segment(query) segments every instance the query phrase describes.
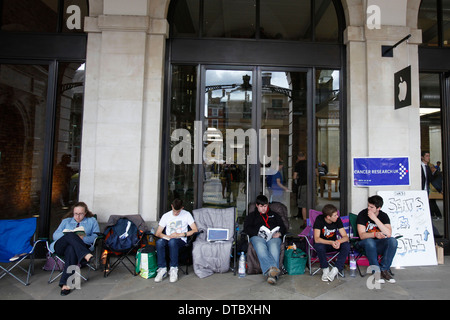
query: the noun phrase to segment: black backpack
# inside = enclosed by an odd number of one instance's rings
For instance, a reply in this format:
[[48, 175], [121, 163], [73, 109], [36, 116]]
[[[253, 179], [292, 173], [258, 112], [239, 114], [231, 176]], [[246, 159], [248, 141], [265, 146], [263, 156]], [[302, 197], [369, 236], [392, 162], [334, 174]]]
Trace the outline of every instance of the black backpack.
[[137, 244], [139, 240], [138, 235], [138, 230], [136, 226], [133, 222], [126, 218], [119, 219], [115, 225], [110, 227], [105, 230], [105, 234], [106, 238], [105, 243], [106, 247], [107, 247], [114, 251], [124, 251], [128, 250], [132, 248]]

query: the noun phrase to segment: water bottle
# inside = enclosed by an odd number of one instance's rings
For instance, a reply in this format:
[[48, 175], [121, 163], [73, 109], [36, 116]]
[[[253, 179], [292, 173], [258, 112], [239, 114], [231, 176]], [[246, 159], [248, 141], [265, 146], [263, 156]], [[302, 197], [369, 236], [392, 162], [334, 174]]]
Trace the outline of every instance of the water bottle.
[[246, 273], [246, 261], [244, 252], [241, 252], [239, 260], [238, 270], [238, 274], [239, 278], [245, 277]]
[[350, 262], [349, 260], [350, 268], [350, 275], [351, 277], [355, 277], [356, 275], [356, 271], [357, 267], [355, 257], [353, 250], [350, 254]]

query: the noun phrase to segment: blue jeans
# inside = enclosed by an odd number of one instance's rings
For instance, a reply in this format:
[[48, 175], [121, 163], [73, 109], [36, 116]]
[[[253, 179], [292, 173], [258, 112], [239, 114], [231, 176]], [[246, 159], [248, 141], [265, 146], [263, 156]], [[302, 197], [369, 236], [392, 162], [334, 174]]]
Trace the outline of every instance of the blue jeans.
[[349, 242], [345, 242], [340, 244], [340, 248], [338, 250], [334, 249], [331, 245], [320, 243], [314, 243], [314, 247], [317, 253], [319, 260], [321, 269], [328, 267], [327, 256], [327, 252], [331, 252], [340, 251], [336, 261], [335, 265], [340, 272], [344, 269], [344, 265], [347, 258], [350, 250], [350, 246]]
[[[380, 266], [380, 271], [384, 271], [389, 270], [397, 249], [397, 239], [390, 237], [392, 238], [376, 239], [372, 238], [361, 240], [360, 244], [364, 249], [370, 265]], [[382, 255], [382, 260], [378, 264], [378, 255]]]
[[263, 274], [266, 274], [271, 267], [279, 268], [279, 262], [281, 249], [282, 237], [277, 238], [273, 238], [266, 242], [266, 240], [258, 236], [254, 236], [249, 239], [254, 248], [258, 258]]
[[158, 268], [167, 268], [166, 257], [166, 247], [169, 246], [170, 267], [178, 267], [178, 257], [180, 248], [186, 245], [184, 241], [178, 238], [168, 240], [162, 239], [158, 239], [156, 242], [157, 258], [157, 262]]

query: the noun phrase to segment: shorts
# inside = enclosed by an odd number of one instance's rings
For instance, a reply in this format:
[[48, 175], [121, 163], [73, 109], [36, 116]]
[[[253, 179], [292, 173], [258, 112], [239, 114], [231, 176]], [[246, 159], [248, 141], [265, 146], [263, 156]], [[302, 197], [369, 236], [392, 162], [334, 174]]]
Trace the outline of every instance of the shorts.
[[298, 186], [297, 201], [297, 207], [302, 208], [306, 208], [307, 206], [307, 185], [300, 185]]

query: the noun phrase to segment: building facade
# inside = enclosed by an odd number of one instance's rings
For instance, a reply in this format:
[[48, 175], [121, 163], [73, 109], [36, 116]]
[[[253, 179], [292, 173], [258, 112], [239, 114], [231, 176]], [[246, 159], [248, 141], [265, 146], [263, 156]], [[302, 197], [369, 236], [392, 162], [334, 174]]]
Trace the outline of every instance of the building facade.
[[[448, 184], [449, 138], [449, 91], [448, 32], [445, 24], [450, 6], [441, 0], [344, 0], [340, 1], [202, 0], [104, 0], [76, 1], [39, 1], [39, 5], [3, 0], [0, 60], [0, 94], [2, 113], [0, 132], [2, 218], [39, 214], [41, 234], [49, 234], [72, 202], [85, 201], [103, 223], [112, 214], [141, 214], [147, 222], [157, 221], [175, 197], [182, 197], [188, 210], [204, 206], [235, 206], [240, 216], [257, 194], [264, 193], [288, 205], [292, 217], [297, 214], [296, 200], [292, 192], [277, 189], [275, 175], [278, 171], [285, 189], [295, 189], [292, 179], [299, 151], [306, 155], [308, 172], [305, 182], [308, 209], [319, 209], [324, 203], [335, 203], [342, 212], [358, 212], [367, 206], [367, 197], [383, 190], [421, 190], [421, 151], [429, 151], [433, 165], [439, 161], [443, 186]], [[357, 186], [354, 180], [354, 158], [379, 158], [408, 157], [410, 183], [405, 186]], [[402, 108], [395, 109], [396, 91], [394, 74], [410, 65], [411, 70], [410, 103]], [[432, 190], [431, 196], [444, 217], [435, 223], [443, 236], [448, 239], [448, 194]], [[34, 18], [19, 18], [18, 12], [32, 13], [41, 10]], [[265, 151], [278, 144], [278, 158]], [[318, 175], [325, 167], [325, 179]]]

